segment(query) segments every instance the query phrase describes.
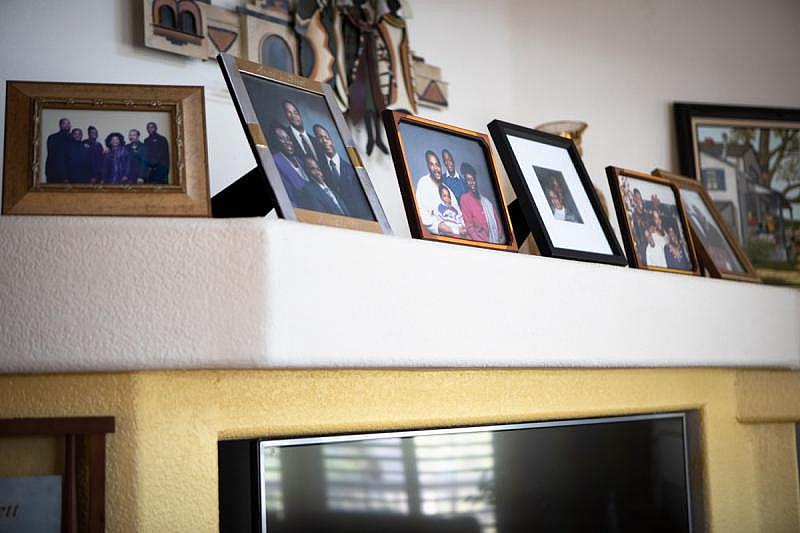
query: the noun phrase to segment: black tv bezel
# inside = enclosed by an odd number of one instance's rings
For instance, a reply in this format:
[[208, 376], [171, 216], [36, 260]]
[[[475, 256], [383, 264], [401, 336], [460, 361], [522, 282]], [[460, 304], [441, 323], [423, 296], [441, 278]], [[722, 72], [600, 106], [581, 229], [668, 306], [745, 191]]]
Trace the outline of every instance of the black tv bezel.
[[705, 529], [703, 489], [703, 473], [700, 442], [701, 438], [700, 417], [698, 411], [660, 412], [549, 420], [530, 422], [441, 427], [407, 430], [393, 430], [297, 436], [265, 437], [249, 441], [251, 454], [250, 461], [255, 471], [251, 477], [254, 486], [249, 491], [249, 500], [253, 503], [252, 530], [261, 533], [267, 533], [266, 517], [267, 513], [263, 492], [264, 482], [262, 464], [262, 450], [266, 448], [304, 446], [340, 442], [353, 442], [379, 439], [481, 432], [490, 432], [557, 427], [562, 427], [670, 419], [680, 419], [683, 435], [684, 480], [686, 488], [688, 531], [692, 533], [703, 533]]

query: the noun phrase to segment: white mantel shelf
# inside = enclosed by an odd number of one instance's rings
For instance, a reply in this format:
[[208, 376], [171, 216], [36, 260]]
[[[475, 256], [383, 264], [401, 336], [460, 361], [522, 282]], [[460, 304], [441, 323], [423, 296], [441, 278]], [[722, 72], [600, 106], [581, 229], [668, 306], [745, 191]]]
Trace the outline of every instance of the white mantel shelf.
[[199, 219], [0, 216], [0, 373], [103, 371], [206, 368], [373, 367], [598, 367], [711, 366], [800, 368], [800, 290], [652, 272], [500, 252], [265, 219], [210, 220]]

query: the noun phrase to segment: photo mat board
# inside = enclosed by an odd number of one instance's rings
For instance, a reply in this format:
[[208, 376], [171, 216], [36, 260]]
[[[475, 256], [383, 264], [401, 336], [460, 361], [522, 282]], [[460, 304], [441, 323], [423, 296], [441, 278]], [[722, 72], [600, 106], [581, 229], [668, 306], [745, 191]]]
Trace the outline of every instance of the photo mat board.
[[[170, 113], [165, 111], [147, 111], [67, 109], [59, 108], [42, 108], [41, 119], [44, 134], [40, 135], [38, 185], [63, 185], [82, 186], [98, 184], [109, 186], [161, 186], [175, 184], [175, 144]], [[122, 135], [122, 153], [113, 151], [111, 145], [114, 134]], [[70, 127], [67, 135], [58, 129], [66, 123]]]
[[488, 145], [488, 138], [484, 135], [398, 112], [385, 111], [383, 116], [413, 237], [512, 251], [517, 249], [513, 231]]
[[572, 140], [517, 125], [495, 120], [488, 127], [518, 198], [520, 209], [542, 255], [561, 258], [604, 263], [622, 266], [628, 264], [624, 254], [602, 209], [593, 186]]
[[637, 268], [695, 275], [700, 275], [700, 270], [683, 205], [677, 187], [666, 179], [615, 167], [607, 167], [607, 174], [630, 264]]
[[681, 174], [700, 182], [732, 231], [733, 235], [765, 282], [800, 285], [800, 109], [718, 105], [682, 102], [673, 104]]
[[[203, 87], [181, 86], [63, 83], [8, 81], [6, 87], [6, 133], [3, 190], [3, 213], [41, 215], [207, 216], [210, 210]], [[139, 130], [138, 141], [129, 132], [133, 129]]]
[[730, 228], [724, 220], [708, 194], [699, 182], [657, 168], [652, 174], [671, 180], [678, 187], [690, 226], [695, 247], [702, 264], [712, 277], [735, 280], [759, 282], [760, 280], [748, 258], [736, 240]]
[[260, 169], [259, 179], [265, 182], [266, 189], [259, 200], [264, 206], [275, 207], [279, 216], [292, 220], [390, 234], [391, 230], [359, 155], [354, 146], [350, 132], [328, 86], [314, 81], [222, 54], [219, 61]]

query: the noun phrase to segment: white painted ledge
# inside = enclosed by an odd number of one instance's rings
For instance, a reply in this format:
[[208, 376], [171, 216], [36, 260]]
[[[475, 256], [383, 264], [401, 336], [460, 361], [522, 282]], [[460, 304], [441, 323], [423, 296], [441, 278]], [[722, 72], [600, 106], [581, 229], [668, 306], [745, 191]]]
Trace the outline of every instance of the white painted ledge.
[[0, 373], [202, 368], [348, 367], [506, 367], [727, 366], [800, 368], [800, 291], [490, 251], [265, 219], [212, 220], [206, 219], [43, 217], [0, 217]]

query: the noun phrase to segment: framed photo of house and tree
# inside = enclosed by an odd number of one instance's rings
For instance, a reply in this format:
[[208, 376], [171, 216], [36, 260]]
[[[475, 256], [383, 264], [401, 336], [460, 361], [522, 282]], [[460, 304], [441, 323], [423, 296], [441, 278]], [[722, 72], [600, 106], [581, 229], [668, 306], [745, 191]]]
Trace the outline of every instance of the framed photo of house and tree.
[[[219, 62], [258, 165], [257, 170], [241, 180], [257, 181], [261, 188], [252, 188], [241, 194], [230, 194], [232, 203], [249, 202], [263, 206], [262, 215], [274, 206], [280, 217], [291, 220], [389, 234], [391, 229], [359, 155], [355, 148], [349, 129], [328, 85], [227, 55], [219, 55]], [[228, 196], [223, 190], [211, 203], [217, 217], [216, 199]], [[236, 183], [228, 189], [235, 191], [238, 187]]]
[[800, 109], [790, 109], [682, 103], [675, 103], [674, 109], [681, 174], [699, 180], [749, 258], [765, 282], [800, 284]]
[[627, 261], [604, 212], [573, 140], [494, 119], [488, 127], [517, 196], [522, 214], [543, 256], [603, 263], [624, 266]]
[[509, 251], [517, 251], [517, 245], [489, 146], [489, 139], [486, 135], [396, 111], [386, 110], [382, 114], [412, 235], [415, 238]]

